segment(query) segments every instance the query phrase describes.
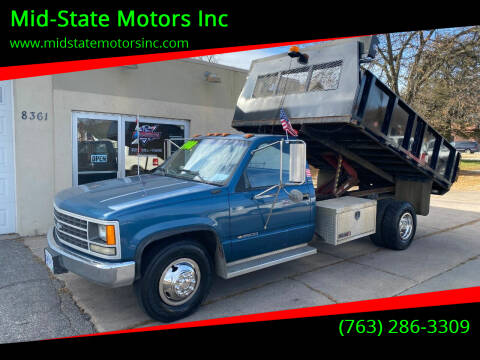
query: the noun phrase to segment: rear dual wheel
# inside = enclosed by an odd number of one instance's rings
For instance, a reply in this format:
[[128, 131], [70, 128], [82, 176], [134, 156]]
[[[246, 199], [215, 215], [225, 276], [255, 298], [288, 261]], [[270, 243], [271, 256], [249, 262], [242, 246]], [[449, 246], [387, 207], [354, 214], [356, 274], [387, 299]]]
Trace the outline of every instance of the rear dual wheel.
[[380, 200], [377, 204], [377, 234], [371, 235], [371, 239], [377, 246], [381, 246], [396, 250], [403, 250], [409, 247], [415, 235], [417, 222], [415, 210], [411, 204], [407, 202], [390, 199], [383, 200]]
[[384, 217], [385, 212], [387, 208], [394, 200], [390, 199], [383, 199], [377, 201], [376, 227], [376, 233], [369, 236], [374, 244], [378, 246], [384, 247], [385, 245], [382, 228], [382, 225]]

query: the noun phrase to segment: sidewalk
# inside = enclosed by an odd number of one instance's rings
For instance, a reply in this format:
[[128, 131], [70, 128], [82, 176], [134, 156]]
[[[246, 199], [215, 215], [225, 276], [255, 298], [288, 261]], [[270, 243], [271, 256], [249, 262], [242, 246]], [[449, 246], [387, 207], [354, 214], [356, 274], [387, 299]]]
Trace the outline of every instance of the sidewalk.
[[73, 300], [71, 294], [66, 288], [63, 281], [54, 278], [39, 258], [34, 256], [21, 238], [0, 235], [0, 343], [18, 342], [71, 336], [96, 332], [94, 327], [90, 320], [90, 316], [80, 310]]

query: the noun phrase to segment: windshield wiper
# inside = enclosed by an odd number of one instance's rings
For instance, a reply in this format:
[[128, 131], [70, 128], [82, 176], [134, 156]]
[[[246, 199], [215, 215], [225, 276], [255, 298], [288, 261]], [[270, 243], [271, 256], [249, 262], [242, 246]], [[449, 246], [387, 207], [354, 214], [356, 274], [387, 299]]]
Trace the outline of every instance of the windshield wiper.
[[191, 174], [195, 176], [197, 176], [204, 182], [208, 182], [207, 180], [202, 177], [199, 173], [199, 171], [195, 171], [187, 169], [181, 169], [181, 171], [183, 171], [189, 174]]
[[150, 171], [150, 172], [152, 175], [163, 176], [173, 176], [170, 174], [168, 174], [167, 170], [164, 168], [158, 167], [155, 169]]
[[208, 181], [201, 176], [198, 172], [191, 170], [186, 169], [182, 169], [178, 172], [170, 169], [170, 173], [167, 172], [167, 170], [163, 169], [165, 176], [171, 176], [173, 177], [186, 179], [186, 177], [179, 173], [183, 171], [189, 174], [194, 175], [199, 177], [201, 181], [193, 179], [194, 178], [188, 178], [188, 180], [205, 183], [208, 184], [216, 186], [220, 186], [222, 185], [214, 182]]

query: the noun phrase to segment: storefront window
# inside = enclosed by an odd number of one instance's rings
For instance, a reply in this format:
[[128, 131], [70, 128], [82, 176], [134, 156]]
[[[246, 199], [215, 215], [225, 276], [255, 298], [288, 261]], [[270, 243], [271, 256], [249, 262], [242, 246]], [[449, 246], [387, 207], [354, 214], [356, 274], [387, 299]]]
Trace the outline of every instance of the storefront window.
[[[173, 140], [184, 138], [184, 126], [142, 122], [139, 123], [139, 137], [137, 137], [136, 122], [125, 122], [125, 172], [126, 176], [137, 175], [139, 166], [140, 173], [149, 172], [163, 163], [165, 159], [165, 153], [169, 145], [165, 142], [167, 138]], [[174, 145], [170, 145], [172, 154], [177, 149]], [[181, 141], [177, 144], [181, 147]]]
[[168, 119], [139, 116], [139, 136], [137, 136], [136, 125], [136, 116], [116, 114], [80, 112], [73, 112], [73, 142], [78, 144], [73, 148], [73, 185], [80, 185], [96, 181], [118, 178], [151, 172], [155, 168], [162, 164], [168, 154], [173, 154], [183, 143], [183, 139], [189, 135], [189, 122], [185, 120]]

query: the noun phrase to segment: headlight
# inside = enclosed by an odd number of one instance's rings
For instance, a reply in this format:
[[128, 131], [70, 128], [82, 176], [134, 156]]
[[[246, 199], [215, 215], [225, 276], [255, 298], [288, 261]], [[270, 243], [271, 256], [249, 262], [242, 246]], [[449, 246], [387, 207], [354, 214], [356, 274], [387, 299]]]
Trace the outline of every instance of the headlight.
[[114, 225], [108, 225], [98, 224], [98, 234], [99, 238], [106, 242], [107, 245], [115, 245], [116, 243], [115, 229]]
[[113, 225], [96, 224], [96, 228], [92, 228], [96, 230], [95, 238], [104, 242], [105, 243], [90, 243], [90, 251], [109, 256], [116, 256], [116, 239], [115, 226]]
[[98, 224], [98, 235], [101, 240], [106, 241], [106, 225]]

